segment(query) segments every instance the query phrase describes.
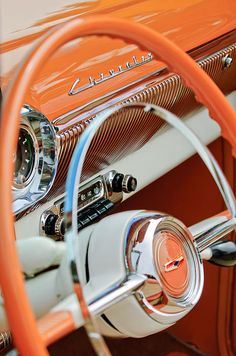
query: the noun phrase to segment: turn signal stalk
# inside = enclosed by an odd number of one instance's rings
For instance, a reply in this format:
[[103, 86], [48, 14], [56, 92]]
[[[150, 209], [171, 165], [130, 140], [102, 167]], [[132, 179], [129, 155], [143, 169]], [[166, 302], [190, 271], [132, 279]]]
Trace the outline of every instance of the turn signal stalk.
[[236, 225], [236, 219], [230, 217], [226, 215], [219, 215], [212, 217], [192, 226], [189, 228], [191, 232], [194, 237], [199, 252], [200, 252], [203, 259], [210, 259], [209, 255], [208, 255], [206, 250], [214, 244], [219, 240], [235, 229]]

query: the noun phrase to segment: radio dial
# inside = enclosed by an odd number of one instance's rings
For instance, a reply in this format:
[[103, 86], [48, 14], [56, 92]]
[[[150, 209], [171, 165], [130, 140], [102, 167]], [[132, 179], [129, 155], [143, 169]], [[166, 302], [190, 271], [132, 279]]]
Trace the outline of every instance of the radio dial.
[[58, 217], [55, 224], [55, 234], [58, 238], [63, 239], [63, 238], [65, 234], [65, 230], [64, 217], [62, 216], [60, 217]]
[[131, 175], [125, 175], [122, 182], [122, 191], [125, 193], [130, 193], [136, 190], [137, 186], [137, 179]]
[[124, 175], [120, 173], [116, 173], [113, 178], [112, 181], [112, 188], [113, 192], [120, 192], [129, 193], [135, 191], [137, 187], [137, 179], [131, 175], [127, 174], [128, 175]]

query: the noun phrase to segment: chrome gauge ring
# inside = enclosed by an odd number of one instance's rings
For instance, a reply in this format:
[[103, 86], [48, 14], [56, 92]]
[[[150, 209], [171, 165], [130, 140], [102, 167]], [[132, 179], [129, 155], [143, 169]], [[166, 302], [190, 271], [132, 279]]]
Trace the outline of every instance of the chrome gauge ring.
[[17, 146], [17, 151], [14, 158], [15, 162], [15, 169], [13, 181], [13, 184], [16, 189], [22, 189], [28, 185], [34, 176], [35, 167], [37, 151], [37, 141], [34, 134], [30, 128], [27, 124], [22, 123], [19, 133], [18, 145]]
[[58, 157], [57, 156], [57, 151], [56, 134], [53, 126], [45, 116], [29, 106], [25, 105], [21, 112], [21, 122], [17, 150], [14, 157], [15, 167], [13, 182], [13, 209], [15, 214], [19, 213], [41, 199], [49, 190], [53, 183], [55, 177]]
[[[176, 219], [162, 214], [138, 211], [124, 213], [122, 226], [115, 225], [112, 216], [104, 219], [95, 226], [89, 245], [88, 257], [93, 265], [90, 274], [95, 276], [90, 284], [94, 290], [99, 290], [99, 294], [93, 296], [93, 300], [89, 302], [89, 308], [82, 292], [76, 294], [88, 326], [87, 330], [93, 344], [95, 335], [96, 343], [95, 348], [99, 353], [105, 345], [97, 329], [92, 314], [88, 311], [93, 310], [96, 315], [94, 304], [99, 302], [101, 311], [101, 305], [105, 305], [103, 311], [107, 310], [105, 299], [112, 299], [112, 293], [117, 289], [117, 285], [127, 284], [132, 276], [142, 277], [144, 281], [141, 287], [132, 292], [139, 304], [131, 304], [137, 316], [142, 308], [142, 321], [144, 310], [146, 314], [146, 322], [149, 323], [150, 333], [162, 330], [171, 325], [188, 313], [196, 304], [201, 295], [204, 279], [202, 263], [197, 243], [188, 229]], [[87, 151], [94, 136], [97, 131], [110, 115], [122, 108], [138, 107], [145, 112], [153, 113], [153, 119], [159, 117], [178, 130], [194, 147], [206, 165], [219, 189], [233, 219], [235, 215], [235, 198], [227, 181], [217, 162], [209, 151], [192, 131], [178, 117], [164, 109], [152, 104], [141, 103], [137, 104], [124, 104], [104, 111], [87, 127], [76, 146], [67, 177], [65, 206], [66, 232], [65, 236], [68, 248], [68, 255], [71, 267], [75, 290], [81, 290], [80, 278], [81, 258], [77, 254], [81, 250], [79, 246], [80, 237], [77, 231], [77, 220], [78, 190], [83, 166]], [[101, 281], [100, 276], [106, 276], [106, 284], [103, 291], [97, 281]], [[99, 256], [100, 244], [107, 247], [102, 250], [103, 256]], [[119, 264], [122, 265], [115, 279], [116, 267], [119, 268]], [[155, 327], [150, 322], [150, 318], [155, 320]], [[99, 337], [101, 343], [99, 349], [97, 346]], [[119, 253], [119, 261], [115, 267], [115, 259], [117, 262]], [[106, 264], [100, 262], [102, 257]], [[105, 246], [109, 242], [112, 247]], [[112, 314], [107, 313], [112, 319]], [[105, 349], [102, 354], [106, 354]], [[116, 236], [113, 240], [112, 235]]]

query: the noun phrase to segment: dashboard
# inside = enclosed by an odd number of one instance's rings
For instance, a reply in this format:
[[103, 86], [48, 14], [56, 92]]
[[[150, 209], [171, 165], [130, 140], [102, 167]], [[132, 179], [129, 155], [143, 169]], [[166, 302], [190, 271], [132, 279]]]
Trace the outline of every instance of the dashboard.
[[[51, 120], [29, 106], [24, 108], [22, 113], [23, 121], [21, 125], [24, 141], [20, 135], [16, 160], [17, 164], [16, 176], [14, 186], [14, 207], [18, 221], [36, 210], [38, 211], [37, 220], [43, 214], [41, 205], [48, 207], [47, 201], [57, 201], [56, 197], [62, 197], [65, 185], [65, 181], [70, 160], [77, 141], [86, 128], [104, 108], [112, 107], [118, 104], [148, 102], [156, 104], [166, 108], [184, 119], [200, 136], [203, 141], [208, 144], [219, 136], [219, 130], [214, 122], [210, 120], [206, 110], [199, 107], [192, 92], [184, 86], [179, 76], [168, 72], [165, 68], [141, 78], [141, 82], [132, 84], [132, 89], [118, 90], [112, 99], [105, 95], [99, 100], [99, 104], [93, 103], [86, 108], [80, 107]], [[129, 110], [128, 115], [126, 109], [121, 109], [113, 114], [99, 130], [92, 142], [85, 163], [83, 173], [83, 180], [87, 182], [101, 172], [106, 172], [113, 169], [124, 174], [133, 174], [139, 169], [134, 162], [142, 162], [141, 169], [149, 173], [145, 176], [138, 171], [138, 191], [146, 186], [193, 154], [192, 148], [181, 138], [179, 142], [181, 149], [177, 150], [173, 143], [178, 140], [178, 135], [174, 130], [167, 127], [161, 119], [152, 120], [137, 107]], [[231, 93], [235, 85], [230, 80], [235, 70], [233, 64], [225, 67], [225, 62], [229, 59], [235, 60], [236, 47], [232, 44], [220, 50], [218, 40], [210, 44], [214, 52], [210, 54], [209, 46], [205, 49], [192, 51], [192, 56], [197, 58], [199, 65], [212, 77], [225, 93]], [[144, 56], [142, 61], [137, 64], [129, 62], [128, 71], [122, 72], [118, 76], [126, 75], [127, 72], [134, 72], [142, 66], [147, 70], [146, 66], [153, 62], [153, 58]], [[34, 231], [37, 235], [42, 233], [40, 221]], [[230, 101], [234, 106], [234, 92], [228, 96]], [[157, 161], [155, 153], [161, 150], [162, 154]], [[112, 80], [112, 75], [108, 74], [105, 84]], [[16, 181], [24, 179], [24, 183], [19, 186]], [[223, 41], [231, 42], [226, 35]], [[86, 87], [83, 91], [92, 90]], [[95, 86], [103, 85], [103, 81]], [[26, 122], [29, 127], [26, 132]], [[121, 163], [122, 169], [117, 168]], [[21, 232], [17, 236], [23, 236]], [[21, 154], [26, 151], [27, 155]], [[28, 149], [24, 148], [25, 143]]]

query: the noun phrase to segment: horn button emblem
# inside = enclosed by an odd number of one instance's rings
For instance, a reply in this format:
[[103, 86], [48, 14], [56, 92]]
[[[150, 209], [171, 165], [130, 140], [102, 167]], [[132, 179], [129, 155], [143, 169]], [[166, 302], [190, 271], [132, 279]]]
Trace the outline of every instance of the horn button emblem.
[[165, 272], [169, 272], [174, 270], [180, 267], [180, 266], [184, 261], [184, 257], [182, 256], [179, 257], [171, 261], [166, 263], [164, 266]]
[[162, 284], [171, 296], [175, 297], [179, 297], [184, 294], [188, 288], [189, 284], [189, 264], [186, 255], [185, 249], [181, 240], [173, 233], [169, 231], [159, 231], [156, 236], [156, 240], [154, 244], [155, 248], [155, 257], [157, 270]]

